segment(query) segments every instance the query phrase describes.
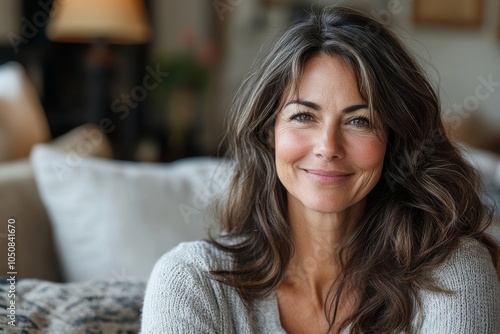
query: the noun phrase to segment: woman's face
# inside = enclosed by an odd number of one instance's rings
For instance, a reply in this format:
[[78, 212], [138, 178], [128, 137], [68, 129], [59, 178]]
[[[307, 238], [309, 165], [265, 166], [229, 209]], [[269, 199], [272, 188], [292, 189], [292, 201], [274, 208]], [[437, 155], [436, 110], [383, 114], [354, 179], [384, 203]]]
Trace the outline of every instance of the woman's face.
[[274, 143], [277, 173], [281, 182], [288, 192], [288, 205], [296, 204], [310, 210], [325, 213], [338, 213], [348, 209], [361, 209], [367, 195], [375, 186], [381, 175], [386, 146], [386, 136], [379, 121], [372, 119], [365, 100], [360, 95], [355, 75], [348, 65], [341, 59], [324, 55], [318, 55], [307, 62], [299, 82], [298, 96], [291, 95], [286, 98], [284, 107], [277, 116], [274, 131]]

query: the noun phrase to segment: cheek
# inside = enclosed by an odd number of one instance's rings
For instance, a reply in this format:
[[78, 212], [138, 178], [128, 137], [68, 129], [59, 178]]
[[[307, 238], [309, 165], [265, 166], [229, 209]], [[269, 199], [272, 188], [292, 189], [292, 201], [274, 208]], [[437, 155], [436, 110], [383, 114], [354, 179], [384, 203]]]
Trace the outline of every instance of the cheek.
[[307, 138], [304, 134], [299, 131], [293, 131], [293, 129], [281, 129], [277, 128], [275, 134], [275, 145], [276, 157], [277, 163], [291, 163], [299, 159], [307, 154], [308, 148], [308, 144]]
[[386, 143], [377, 138], [364, 138], [364, 140], [360, 140], [355, 143], [353, 143], [351, 153], [351, 158], [356, 160], [356, 164], [361, 168], [365, 170], [375, 170], [382, 169], [385, 153], [386, 147]]

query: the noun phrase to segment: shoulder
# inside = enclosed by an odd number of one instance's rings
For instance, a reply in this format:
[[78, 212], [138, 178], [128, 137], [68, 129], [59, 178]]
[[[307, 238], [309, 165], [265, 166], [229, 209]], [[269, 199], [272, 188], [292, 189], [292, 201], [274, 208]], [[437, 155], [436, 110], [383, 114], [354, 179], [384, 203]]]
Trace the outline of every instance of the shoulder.
[[220, 332], [220, 326], [224, 325], [225, 316], [222, 312], [227, 308], [223, 304], [237, 297], [223, 285], [210, 277], [209, 271], [227, 266], [228, 259], [223, 253], [207, 242], [203, 241], [194, 242], [182, 243], [161, 257], [155, 264], [147, 285], [144, 301], [142, 323], [142, 331], [147, 333], [156, 332], [168, 333], [191, 332]]
[[456, 250], [452, 253], [447, 261], [433, 272], [433, 276], [440, 287], [452, 290], [466, 288], [470, 288], [477, 285], [476, 283], [480, 282], [487, 286], [491, 287], [498, 286], [498, 278], [489, 252], [484, 245], [474, 239], [467, 238], [462, 240]]
[[452, 253], [447, 261], [433, 272], [434, 280], [438, 287], [453, 292], [448, 294], [425, 291], [421, 293], [424, 318], [424, 333], [500, 333], [500, 320], [498, 316], [500, 312], [500, 283], [489, 253], [485, 246], [473, 239], [463, 239], [457, 249]]
[[185, 242], [181, 243], [170, 251], [163, 255], [157, 262], [154, 270], [160, 270], [163, 268], [170, 268], [174, 267], [188, 269], [191, 271], [207, 271], [225, 268], [230, 265], [230, 259], [229, 255], [223, 252], [208, 242], [201, 240], [202, 241]]
[[[152, 287], [157, 283], [163, 286], [168, 286], [169, 291], [172, 291], [178, 295], [184, 291], [191, 292], [195, 289], [201, 289], [207, 299], [212, 297], [215, 286], [219, 291], [221, 284], [211, 277], [210, 271], [230, 268], [230, 259], [228, 255], [206, 241], [183, 242], [165, 254], [156, 262], [148, 282], [148, 287]], [[211, 294], [204, 292], [211, 292]]]

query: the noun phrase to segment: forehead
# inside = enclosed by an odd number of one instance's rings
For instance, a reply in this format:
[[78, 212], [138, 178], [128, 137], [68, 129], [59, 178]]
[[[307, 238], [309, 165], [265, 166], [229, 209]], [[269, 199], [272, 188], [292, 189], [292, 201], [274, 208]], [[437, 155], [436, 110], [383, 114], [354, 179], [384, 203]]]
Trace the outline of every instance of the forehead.
[[320, 54], [309, 59], [305, 64], [300, 74], [290, 86], [288, 90], [284, 95], [285, 100], [296, 98], [310, 99], [319, 101], [344, 100], [352, 100], [352, 102], [360, 102], [364, 101], [359, 89], [358, 81], [354, 72], [348, 64], [340, 57], [330, 56], [324, 54]]

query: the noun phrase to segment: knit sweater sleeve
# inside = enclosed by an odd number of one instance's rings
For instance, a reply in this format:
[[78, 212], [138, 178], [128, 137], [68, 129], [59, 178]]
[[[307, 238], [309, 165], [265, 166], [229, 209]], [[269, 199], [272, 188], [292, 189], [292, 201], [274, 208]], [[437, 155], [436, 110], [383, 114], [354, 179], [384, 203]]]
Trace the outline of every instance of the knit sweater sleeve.
[[189, 262], [189, 254], [181, 254], [182, 246], [164, 255], [156, 264], [147, 285], [142, 315], [141, 333], [146, 334], [160, 333], [164, 334], [193, 333], [220, 333], [219, 323], [220, 313], [208, 278], [205, 273], [199, 270]]
[[477, 333], [488, 334], [500, 334], [500, 284], [489, 253], [484, 247], [474, 240], [467, 240], [462, 243], [458, 250], [444, 266], [435, 272], [436, 283], [442, 288], [456, 292], [452, 294], [426, 292], [422, 293], [423, 317], [423, 324], [421, 333], [444, 334], [473, 334]]

